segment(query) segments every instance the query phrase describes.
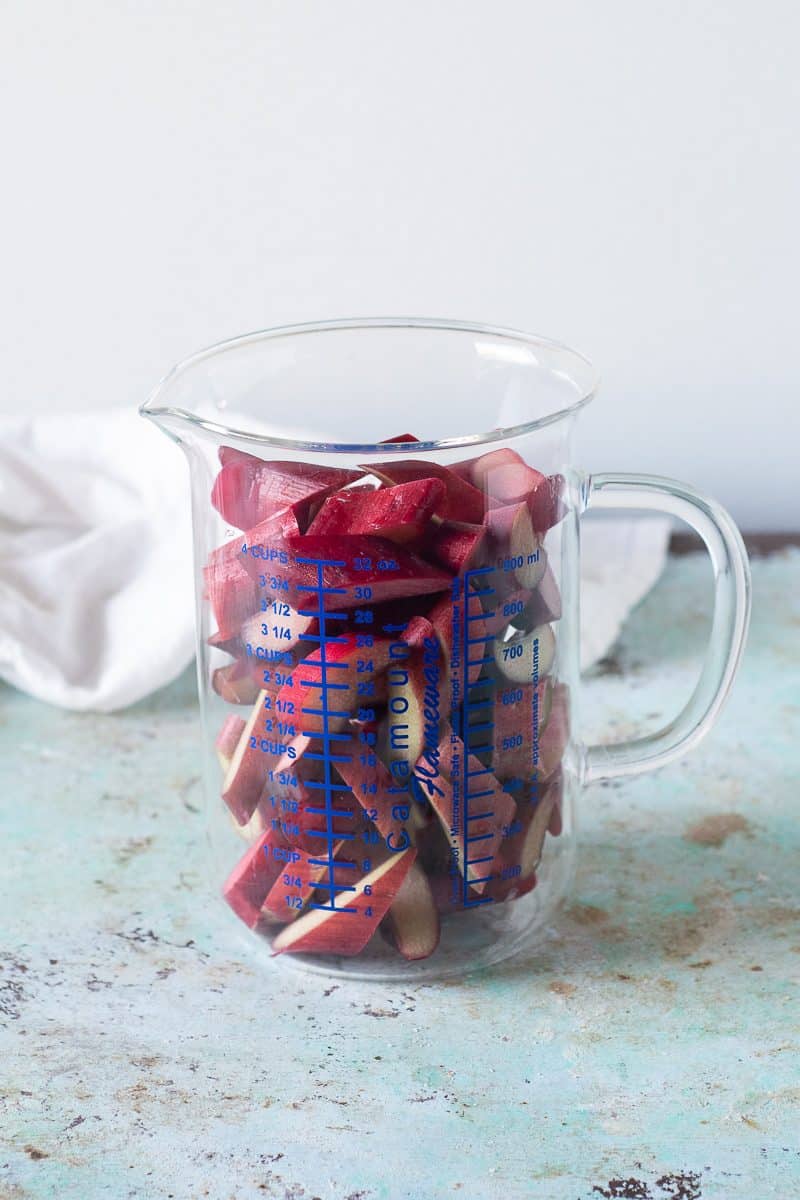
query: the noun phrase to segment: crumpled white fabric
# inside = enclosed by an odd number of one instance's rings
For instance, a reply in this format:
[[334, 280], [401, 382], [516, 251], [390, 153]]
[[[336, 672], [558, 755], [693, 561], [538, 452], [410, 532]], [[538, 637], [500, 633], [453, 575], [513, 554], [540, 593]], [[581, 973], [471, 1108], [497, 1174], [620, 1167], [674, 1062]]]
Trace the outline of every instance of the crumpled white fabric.
[[[191, 661], [194, 651], [194, 601], [188, 468], [178, 447], [134, 411], [111, 412], [0, 420], [0, 678], [46, 702], [71, 709], [109, 712], [126, 707], [174, 679]], [[585, 538], [582, 566], [582, 665], [588, 666], [609, 650], [627, 614], [658, 578], [665, 558], [670, 526], [668, 518], [625, 518], [595, 522]]]
[[174, 678], [191, 661], [194, 647], [194, 603], [188, 473], [181, 450], [134, 410], [10, 419], [0, 421], [0, 677], [44, 701], [70, 709], [110, 711], [126, 707]]
[[608, 517], [605, 513], [603, 517], [582, 522], [581, 569], [581, 667], [585, 670], [604, 656], [614, 643], [627, 616], [658, 580], [666, 559], [672, 526], [671, 518], [657, 515]]

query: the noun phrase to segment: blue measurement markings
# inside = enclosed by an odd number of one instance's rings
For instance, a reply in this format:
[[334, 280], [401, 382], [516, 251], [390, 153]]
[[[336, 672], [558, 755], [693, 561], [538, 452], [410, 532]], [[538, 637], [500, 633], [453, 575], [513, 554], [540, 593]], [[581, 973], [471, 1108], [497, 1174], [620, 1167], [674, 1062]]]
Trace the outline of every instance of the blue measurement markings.
[[492, 772], [488, 767], [470, 768], [470, 757], [483, 753], [491, 755], [493, 750], [494, 680], [485, 678], [470, 686], [469, 681], [470, 668], [484, 666], [493, 662], [493, 656], [487, 653], [488, 646], [493, 640], [493, 635], [476, 635], [470, 626], [494, 616], [494, 612], [470, 612], [471, 597], [493, 597], [495, 593], [491, 578], [494, 567], [480, 567], [466, 572], [463, 578], [463, 628], [462, 681], [464, 701], [460, 721], [460, 732], [464, 750], [462, 770], [463, 819], [462, 824], [462, 902], [464, 907], [474, 907], [494, 901], [490, 895], [470, 896], [470, 885], [489, 881], [491, 874], [470, 876], [470, 870], [492, 862], [493, 855], [481, 855], [481, 844], [494, 838], [494, 833], [470, 833], [470, 827], [494, 817], [493, 808], [485, 802], [494, 794], [493, 789], [484, 786]]
[[332, 780], [331, 769], [338, 762], [349, 762], [353, 755], [334, 751], [336, 743], [351, 742], [352, 734], [329, 729], [329, 720], [333, 717], [351, 717], [351, 711], [329, 706], [329, 693], [335, 705], [337, 692], [349, 690], [347, 685], [328, 678], [328, 671], [348, 668], [348, 664], [328, 661], [326, 651], [327, 646], [346, 643], [346, 638], [331, 636], [327, 629], [327, 621], [346, 619], [347, 613], [325, 611], [325, 596], [346, 594], [347, 589], [324, 586], [324, 571], [326, 567], [340, 567], [346, 565], [343, 561], [297, 558], [296, 563], [316, 567], [317, 580], [315, 585], [299, 585], [297, 590], [314, 594], [317, 599], [318, 634], [301, 634], [302, 640], [318, 643], [317, 665], [320, 673], [320, 682], [299, 679], [300, 684], [318, 689], [320, 694], [319, 707], [305, 707], [300, 710], [306, 716], [321, 717], [322, 731], [303, 731], [304, 736], [322, 744], [321, 750], [306, 751], [305, 758], [323, 763], [323, 781], [306, 781], [305, 786], [311, 790], [321, 792], [322, 806], [307, 807], [305, 812], [325, 818], [325, 830], [308, 830], [310, 836], [318, 837], [326, 843], [327, 853], [308, 859], [309, 865], [326, 869], [327, 879], [318, 880], [315, 888], [328, 894], [326, 903], [311, 902], [310, 908], [354, 914], [358, 909], [335, 903], [337, 894], [354, 890], [354, 885], [336, 883], [336, 870], [356, 869], [357, 863], [334, 858], [334, 848], [338, 842], [355, 840], [354, 832], [338, 833], [334, 831], [334, 817], [353, 818], [353, 810], [336, 807], [334, 798], [337, 793], [348, 793], [351, 789]]

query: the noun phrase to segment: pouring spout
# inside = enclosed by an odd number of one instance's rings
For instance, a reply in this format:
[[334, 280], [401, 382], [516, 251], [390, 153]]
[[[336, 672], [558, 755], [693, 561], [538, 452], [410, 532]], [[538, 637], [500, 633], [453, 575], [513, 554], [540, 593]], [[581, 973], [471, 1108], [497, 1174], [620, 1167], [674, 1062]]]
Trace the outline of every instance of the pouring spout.
[[200, 423], [196, 414], [182, 406], [181, 401], [191, 397], [182, 396], [183, 372], [179, 366], [172, 369], [159, 383], [144, 403], [140, 405], [139, 414], [153, 423], [172, 440], [183, 446], [188, 442], [192, 433], [197, 431], [197, 427]]
[[160, 429], [172, 440], [181, 445], [186, 442], [188, 431], [195, 422], [188, 414], [175, 409], [159, 406], [152, 406], [149, 400], [140, 406], [139, 411], [140, 415], [150, 421]]

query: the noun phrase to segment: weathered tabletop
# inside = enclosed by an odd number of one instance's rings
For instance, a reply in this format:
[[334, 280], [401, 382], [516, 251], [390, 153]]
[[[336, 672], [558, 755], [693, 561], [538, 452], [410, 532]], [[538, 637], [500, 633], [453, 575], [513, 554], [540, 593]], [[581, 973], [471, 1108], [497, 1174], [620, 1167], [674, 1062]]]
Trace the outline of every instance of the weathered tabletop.
[[[755, 605], [751, 639], [739, 685], [718, 729], [691, 758], [661, 774], [595, 790], [585, 798], [580, 869], [574, 898], [544, 946], [482, 977], [421, 987], [332, 983], [263, 961], [232, 935], [227, 914], [206, 896], [196, 752], [196, 708], [192, 676], [117, 717], [76, 716], [48, 708], [8, 689], [0, 689], [0, 797], [3, 935], [0, 974], [0, 1194], [4, 1198], [184, 1197], [367, 1200], [456, 1196], [585, 1200], [599, 1196], [732, 1200], [800, 1196], [800, 821], [800, 553], [789, 551], [754, 563]], [[711, 572], [704, 558], [671, 559], [663, 580], [630, 621], [621, 643], [586, 689], [584, 707], [594, 731], [625, 735], [673, 712], [687, 692], [706, 631]]]

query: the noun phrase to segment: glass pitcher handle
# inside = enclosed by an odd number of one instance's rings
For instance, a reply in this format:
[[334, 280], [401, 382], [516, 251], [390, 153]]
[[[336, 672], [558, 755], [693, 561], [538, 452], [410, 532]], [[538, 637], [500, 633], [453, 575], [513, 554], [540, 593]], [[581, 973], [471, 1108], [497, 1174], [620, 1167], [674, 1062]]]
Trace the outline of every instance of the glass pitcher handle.
[[711, 559], [714, 573], [714, 610], [711, 634], [700, 678], [686, 706], [671, 722], [651, 735], [621, 743], [585, 747], [585, 782], [631, 775], [664, 766], [694, 747], [713, 725], [732, 686], [745, 644], [751, 605], [750, 573], [747, 555], [740, 533], [726, 510], [683, 483], [656, 476], [609, 472], [588, 478], [584, 488], [585, 508], [657, 510], [683, 520], [701, 536]]

